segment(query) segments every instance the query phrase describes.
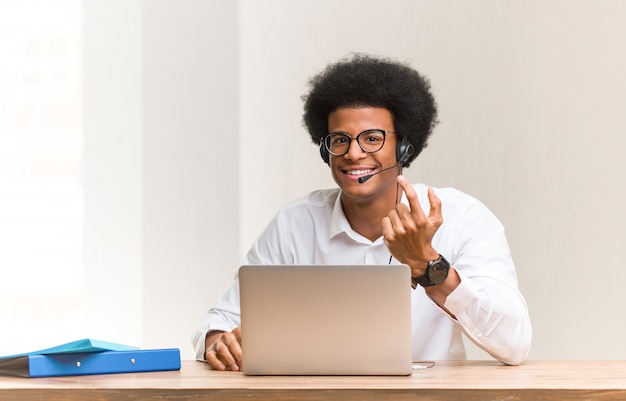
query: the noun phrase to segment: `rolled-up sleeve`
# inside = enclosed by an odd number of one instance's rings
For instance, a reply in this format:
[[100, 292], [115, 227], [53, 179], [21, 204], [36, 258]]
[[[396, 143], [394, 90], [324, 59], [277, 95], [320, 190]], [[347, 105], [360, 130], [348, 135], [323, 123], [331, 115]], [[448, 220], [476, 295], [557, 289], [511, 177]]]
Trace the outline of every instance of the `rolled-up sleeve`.
[[454, 244], [450, 246], [451, 262], [461, 278], [461, 283], [448, 297], [444, 305], [455, 317], [465, 334], [479, 347], [504, 364], [517, 365], [527, 358], [531, 346], [532, 330], [526, 302], [519, 290], [515, 268], [502, 224], [482, 203], [477, 202], [464, 212], [464, 216], [456, 222]]

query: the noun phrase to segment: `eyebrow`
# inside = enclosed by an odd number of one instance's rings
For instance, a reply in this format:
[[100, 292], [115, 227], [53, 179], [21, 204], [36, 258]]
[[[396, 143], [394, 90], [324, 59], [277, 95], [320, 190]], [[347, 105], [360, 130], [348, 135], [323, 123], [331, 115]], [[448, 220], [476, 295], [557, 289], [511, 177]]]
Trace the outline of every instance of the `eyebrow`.
[[[370, 129], [366, 129], [358, 133], [357, 136], [364, 132], [371, 131], [380, 131], [385, 133], [385, 134], [389, 133], [393, 133], [393, 131], [379, 128], [368, 128]], [[333, 134], [344, 134], [354, 139], [357, 137], [352, 137], [348, 132], [342, 131], [331, 131], [333, 132], [328, 132], [328, 135]]]

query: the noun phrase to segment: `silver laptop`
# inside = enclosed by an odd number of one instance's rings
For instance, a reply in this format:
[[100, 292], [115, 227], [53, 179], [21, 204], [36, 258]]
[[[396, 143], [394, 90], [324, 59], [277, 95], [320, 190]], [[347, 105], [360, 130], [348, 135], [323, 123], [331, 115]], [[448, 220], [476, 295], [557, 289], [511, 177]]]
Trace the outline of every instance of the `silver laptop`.
[[243, 360], [243, 372], [249, 375], [407, 375], [412, 373], [411, 330], [410, 271], [407, 265], [361, 265], [355, 266], [307, 265], [265, 265], [261, 266], [242, 266], [239, 271]]

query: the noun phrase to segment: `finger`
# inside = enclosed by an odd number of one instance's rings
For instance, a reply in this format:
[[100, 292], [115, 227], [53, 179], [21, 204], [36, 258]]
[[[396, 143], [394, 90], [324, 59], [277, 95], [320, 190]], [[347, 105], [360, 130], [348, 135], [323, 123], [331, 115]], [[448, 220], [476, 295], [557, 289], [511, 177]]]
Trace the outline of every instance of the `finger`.
[[403, 176], [399, 175], [397, 179], [398, 183], [401, 187], [405, 194], [408, 201], [411, 213], [418, 216], [424, 214], [420, 204], [419, 199], [415, 190], [409, 181]]
[[242, 365], [243, 358], [242, 345], [241, 328], [239, 327], [235, 329], [234, 329], [232, 333], [234, 334], [237, 341], [237, 347], [233, 349], [232, 353], [236, 360], [240, 368]]
[[391, 211], [388, 215], [393, 230], [396, 236], [403, 235], [408, 231], [406, 230], [411, 230], [415, 225], [412, 218], [414, 218], [409, 209], [405, 204], [398, 204], [395, 209]]
[[226, 366], [219, 358], [215, 349], [215, 344], [218, 342], [216, 342], [211, 345], [211, 347], [206, 351], [205, 355], [205, 359], [213, 369], [219, 370], [221, 371], [226, 370]]
[[382, 227], [383, 237], [386, 244], [388, 245], [388, 242], [394, 240], [396, 235], [393, 225], [389, 216], [387, 216], [382, 219]]
[[382, 231], [385, 242], [393, 239], [394, 235], [393, 227], [389, 216], [385, 216], [382, 220]]
[[227, 346], [220, 342], [216, 342], [216, 347], [212, 350], [207, 353], [207, 360], [215, 369], [220, 370], [225, 370], [229, 368], [234, 371], [238, 371], [239, 367], [234, 358], [230, 352], [228, 346]]
[[224, 333], [222, 337], [222, 341], [225, 346], [216, 349], [218, 356], [222, 361], [234, 371], [240, 370], [240, 365], [242, 354], [241, 348], [240, 344], [235, 335], [231, 332], [228, 333]]
[[241, 327], [236, 327], [232, 332], [235, 336], [238, 342], [241, 344]]
[[398, 233], [403, 233], [414, 230], [418, 224], [422, 224], [426, 221], [426, 217], [423, 213], [412, 213], [408, 206], [402, 203], [398, 203], [395, 210], [397, 216], [397, 220], [392, 218], [392, 223], [394, 227]]
[[436, 196], [432, 187], [428, 187], [428, 195], [430, 206], [429, 219], [434, 220], [440, 223], [443, 221], [442, 214], [442, 204], [440, 199]]

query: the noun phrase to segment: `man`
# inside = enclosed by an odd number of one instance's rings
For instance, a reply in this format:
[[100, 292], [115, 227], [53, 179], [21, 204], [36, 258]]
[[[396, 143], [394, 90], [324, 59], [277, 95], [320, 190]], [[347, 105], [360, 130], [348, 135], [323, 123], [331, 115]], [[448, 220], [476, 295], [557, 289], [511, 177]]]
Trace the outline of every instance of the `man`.
[[[413, 360], [443, 360], [466, 359], [461, 333], [502, 363], [514, 365], [522, 362], [528, 355], [531, 338], [531, 326], [525, 301], [518, 289], [516, 274], [502, 225], [484, 205], [475, 199], [454, 189], [434, 189], [421, 184], [412, 185], [400, 174], [422, 151], [437, 121], [436, 105], [427, 80], [409, 66], [392, 60], [357, 54], [329, 66], [310, 81], [310, 92], [305, 96], [304, 121], [314, 143], [319, 144], [321, 157], [328, 165], [338, 188], [315, 191], [280, 210], [248, 252], [243, 264], [369, 264], [404, 263], [411, 267], [412, 287]], [[197, 358], [208, 362], [213, 368], [239, 370], [245, 360], [241, 347], [238, 283], [237, 279], [201, 321], [193, 339]]]

